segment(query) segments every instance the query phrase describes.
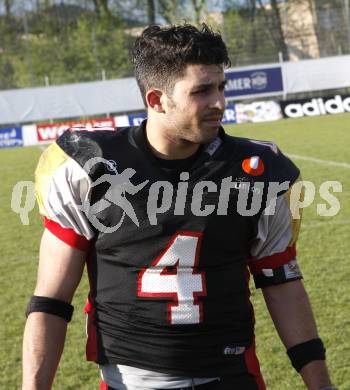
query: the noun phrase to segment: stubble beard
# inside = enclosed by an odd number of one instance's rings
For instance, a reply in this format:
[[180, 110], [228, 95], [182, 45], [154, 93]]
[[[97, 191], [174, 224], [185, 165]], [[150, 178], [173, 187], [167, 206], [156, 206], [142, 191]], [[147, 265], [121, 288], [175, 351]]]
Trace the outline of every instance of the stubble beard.
[[169, 138], [173, 139], [176, 142], [181, 143], [185, 145], [194, 144], [207, 144], [213, 141], [218, 135], [219, 127], [215, 128], [206, 126], [199, 121], [195, 121], [191, 123], [186, 123], [176, 120], [177, 117], [181, 118], [187, 116], [180, 113], [175, 103], [172, 100], [172, 110], [177, 112], [176, 116], [171, 118], [168, 118]]
[[198, 125], [186, 126], [176, 125], [176, 123], [172, 123], [172, 128], [173, 129], [169, 130], [168, 136], [174, 141], [185, 145], [194, 144], [201, 144], [201, 145], [210, 143], [218, 136], [219, 127], [206, 129], [204, 126], [199, 127]]

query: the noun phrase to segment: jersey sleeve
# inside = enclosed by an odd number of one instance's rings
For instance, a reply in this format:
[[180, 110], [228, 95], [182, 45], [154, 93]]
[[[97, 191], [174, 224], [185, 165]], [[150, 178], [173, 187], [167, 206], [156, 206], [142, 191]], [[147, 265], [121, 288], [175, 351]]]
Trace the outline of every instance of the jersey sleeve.
[[262, 212], [258, 222], [257, 233], [250, 250], [251, 256], [249, 267], [250, 271], [253, 275], [256, 287], [258, 288], [285, 283], [294, 280], [301, 279], [302, 275], [296, 257], [296, 242], [298, 238], [300, 228], [301, 218], [296, 219], [292, 217], [292, 209], [296, 205], [291, 205], [290, 196], [293, 186], [286, 192], [278, 196], [276, 200], [276, 206], [274, 212]]
[[83, 210], [83, 203], [88, 200], [91, 187], [91, 180], [88, 175], [84, 170], [75, 160], [70, 157], [54, 142], [45, 150], [40, 159], [35, 174], [36, 181], [35, 185], [36, 195], [40, 213], [43, 215], [45, 227], [60, 239], [71, 246], [84, 251], [88, 249], [95, 233], [88, 219]]

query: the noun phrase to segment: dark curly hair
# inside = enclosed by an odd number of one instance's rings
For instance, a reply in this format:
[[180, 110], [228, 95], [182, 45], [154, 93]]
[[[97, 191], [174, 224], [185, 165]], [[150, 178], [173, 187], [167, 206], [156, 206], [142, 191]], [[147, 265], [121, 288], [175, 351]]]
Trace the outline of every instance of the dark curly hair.
[[212, 31], [212, 29], [203, 23], [200, 29], [190, 24], [168, 26], [162, 27], [158, 25], [154, 25], [147, 27], [135, 41], [132, 54], [136, 78], [144, 101], [146, 92], [151, 88], [158, 88], [170, 92], [177, 79], [182, 76], [188, 64], [201, 64], [210, 65], [214, 64], [223, 65], [227, 67], [231, 65], [226, 46], [222, 39], [221, 35]]

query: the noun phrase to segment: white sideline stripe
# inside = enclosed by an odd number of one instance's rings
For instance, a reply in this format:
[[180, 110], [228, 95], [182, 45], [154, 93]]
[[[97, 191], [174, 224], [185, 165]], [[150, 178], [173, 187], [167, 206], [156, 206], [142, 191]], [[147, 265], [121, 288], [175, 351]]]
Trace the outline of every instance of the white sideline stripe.
[[324, 160], [306, 156], [291, 154], [287, 155], [291, 158], [302, 160], [309, 161], [320, 164], [322, 164], [330, 166], [335, 166], [350, 169], [350, 165], [349, 163], [339, 162], [328, 160]]
[[301, 233], [303, 229], [311, 229], [325, 226], [326, 225], [344, 225], [349, 224], [350, 226], [350, 220], [341, 220], [337, 221], [330, 221], [320, 222], [308, 224], [302, 224]]

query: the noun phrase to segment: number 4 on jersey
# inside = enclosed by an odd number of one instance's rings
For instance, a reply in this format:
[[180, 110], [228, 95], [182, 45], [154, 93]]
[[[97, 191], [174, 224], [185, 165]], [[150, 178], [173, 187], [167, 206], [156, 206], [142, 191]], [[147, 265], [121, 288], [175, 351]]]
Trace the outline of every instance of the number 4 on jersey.
[[192, 232], [179, 232], [170, 240], [166, 248], [152, 263], [149, 267], [141, 270], [138, 277], [138, 297], [150, 297], [169, 298], [173, 301], [168, 304], [167, 316], [169, 324], [194, 324], [202, 322], [202, 304], [198, 301], [198, 297], [206, 295], [205, 274], [197, 270], [201, 243], [202, 233]]

